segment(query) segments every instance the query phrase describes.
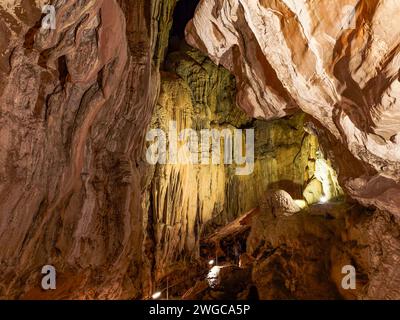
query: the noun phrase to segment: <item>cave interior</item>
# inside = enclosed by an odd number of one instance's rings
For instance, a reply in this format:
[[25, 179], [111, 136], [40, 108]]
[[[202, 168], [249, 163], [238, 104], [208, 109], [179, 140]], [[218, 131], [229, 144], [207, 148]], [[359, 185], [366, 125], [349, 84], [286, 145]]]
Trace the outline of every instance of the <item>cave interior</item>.
[[[38, 0], [0, 2], [0, 299], [155, 299], [217, 300], [400, 299], [400, 237], [399, 127], [400, 75], [400, 25], [394, 14], [400, 10], [400, 5], [392, 1], [360, 1], [349, 11], [349, 0], [292, 5], [292, 1], [255, 1], [207, 0], [128, 0], [52, 1], [54, 11], [43, 12]], [[57, 271], [57, 286], [43, 284], [41, 269]], [[41, 21], [55, 14], [56, 28], [45, 28]]]

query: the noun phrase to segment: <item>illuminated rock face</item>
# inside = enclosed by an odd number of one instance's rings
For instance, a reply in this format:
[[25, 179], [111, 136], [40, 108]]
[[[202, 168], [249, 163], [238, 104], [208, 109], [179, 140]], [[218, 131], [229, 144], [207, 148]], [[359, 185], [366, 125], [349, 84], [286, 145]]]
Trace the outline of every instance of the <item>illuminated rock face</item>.
[[[166, 49], [175, 1], [137, 1], [98, 0], [74, 2], [56, 1], [56, 30], [41, 30], [41, 1], [12, 0], [0, 4], [0, 48], [0, 230], [0, 297], [15, 298], [132, 298], [151, 293], [153, 281], [180, 262], [183, 269], [188, 267], [183, 261], [189, 257], [197, 257], [201, 230], [226, 223], [246, 211], [258, 205], [260, 198], [268, 188], [283, 188], [299, 199], [313, 172], [318, 143], [315, 137], [303, 131], [304, 115], [297, 115], [286, 121], [278, 120], [268, 123], [256, 120], [256, 161], [253, 176], [234, 176], [225, 165], [189, 168], [185, 166], [156, 166], [154, 174], [143, 160], [143, 141], [155, 107], [153, 117], [154, 125], [168, 124], [168, 120], [177, 120], [180, 128], [214, 126], [218, 128], [252, 126], [254, 121], [235, 106], [235, 80], [226, 70], [217, 67], [196, 50], [171, 54], [166, 65], [169, 73], [164, 73], [160, 82], [159, 71]], [[53, 265], [57, 272], [57, 289], [47, 293], [40, 289], [41, 267], [48, 264]]]
[[[174, 1], [153, 1], [152, 7], [147, 0], [131, 1], [121, 0], [53, 1], [57, 13], [55, 30], [41, 30], [41, 1], [25, 0], [7, 0], [0, 3], [0, 213], [0, 249], [1, 297], [52, 298], [99, 298], [134, 297], [142, 294], [142, 274], [147, 267], [142, 265], [142, 237], [145, 229], [141, 204], [141, 168], [138, 162], [146, 129], [149, 123], [159, 87], [158, 58], [166, 44], [164, 39], [168, 29], [163, 25], [168, 23]], [[54, 265], [57, 271], [57, 290], [45, 292], [40, 289], [41, 267], [47, 264]]]
[[[153, 221], [152, 229], [146, 236], [147, 241], [152, 244], [154, 250], [148, 250], [148, 261], [154, 261], [154, 279], [158, 281], [170, 273], [182, 273], [181, 268], [187, 268], [185, 261], [190, 257], [194, 260], [199, 259], [199, 243], [202, 236], [233, 220], [242, 214], [258, 206], [268, 190], [284, 189], [297, 199], [303, 199], [302, 193], [313, 179], [317, 157], [318, 143], [316, 137], [304, 131], [305, 116], [301, 113], [284, 120], [264, 121], [253, 120], [237, 107], [235, 100], [235, 80], [224, 68], [216, 66], [197, 50], [183, 46], [180, 51], [169, 54], [166, 60], [166, 72], [162, 72], [160, 96], [154, 112], [151, 124], [151, 129], [160, 129], [168, 133], [170, 122], [175, 120], [178, 133], [189, 128], [199, 132], [204, 129], [225, 130], [232, 130], [245, 127], [254, 129], [255, 141], [255, 155], [254, 170], [248, 175], [236, 175], [235, 165], [211, 164], [158, 164], [151, 168], [145, 200], [145, 212], [149, 212], [149, 220]], [[316, 201], [322, 196], [320, 192]], [[225, 153], [222, 142], [222, 151]]]
[[[349, 193], [366, 204], [372, 203], [397, 214], [398, 142], [397, 110], [398, 56], [395, 47], [398, 35], [390, 17], [399, 8], [396, 1], [361, 1], [357, 8], [355, 30], [342, 30], [334, 25], [341, 17], [344, 1], [321, 1], [312, 8], [295, 7], [296, 1], [202, 1], [195, 18], [188, 28], [189, 41], [229, 69], [237, 77], [237, 87], [227, 71], [217, 67], [195, 50], [171, 54], [164, 65], [168, 72], [159, 73], [166, 52], [175, 0], [119, 0], [53, 1], [57, 11], [56, 30], [40, 30], [42, 0], [4, 0], [0, 5], [0, 298], [137, 298], [151, 293], [155, 283], [172, 270], [179, 270], [185, 277], [193, 271], [187, 261], [197, 261], [201, 233], [222, 226], [244, 212], [258, 205], [269, 189], [283, 189], [295, 199], [301, 198], [303, 192], [309, 202], [318, 201], [325, 187], [312, 177], [316, 170], [318, 142], [311, 133], [317, 133], [336, 164]], [[190, 168], [186, 166], [170, 165], [150, 167], [143, 159], [145, 134], [149, 126], [164, 126], [170, 120], [177, 120], [181, 129], [214, 126], [219, 128], [254, 126], [256, 131], [255, 167], [252, 176], [235, 177], [226, 166]], [[340, 283], [340, 265], [354, 258], [370, 280], [366, 297], [396, 297], [400, 277], [395, 267], [399, 257], [397, 221], [389, 214], [378, 211], [375, 215], [356, 214], [356, 221], [334, 220], [335, 232], [348, 246], [346, 253], [332, 251], [332, 273], [332, 283]], [[277, 214], [277, 221], [261, 230], [254, 227], [255, 243], [262, 238], [277, 248], [286, 241], [306, 259], [310, 250], [314, 259], [322, 251], [328, 260], [326, 247], [320, 247], [326, 237], [324, 221], [318, 220], [312, 243], [306, 243], [309, 218], [296, 214], [296, 208], [290, 212]], [[49, 263], [57, 270], [57, 290], [47, 292], [40, 289], [41, 268]], [[255, 279], [269, 273], [269, 262], [256, 261]], [[340, 192], [329, 170], [323, 170], [327, 187]], [[314, 117], [314, 123], [308, 123], [300, 109]], [[302, 270], [301, 258], [294, 261], [293, 270]], [[235, 109], [236, 90], [238, 103], [248, 115]], [[286, 194], [279, 202], [294, 204]], [[280, 223], [286, 218], [301, 222]], [[327, 239], [329, 250], [334, 243]]]
[[301, 109], [312, 117], [315, 124], [313, 130], [326, 137], [322, 143], [339, 170], [340, 177], [349, 194], [365, 205], [371, 204], [400, 216], [399, 184], [400, 174], [400, 83], [399, 78], [400, 56], [400, 25], [398, 21], [400, 1], [370, 1], [366, 0], [314, 1], [281, 0], [277, 1], [257, 0], [202, 0], [193, 19], [186, 28], [186, 37], [189, 43], [207, 53], [213, 61], [226, 67], [236, 76], [238, 87], [238, 103], [250, 116], [272, 119], [284, 116]]

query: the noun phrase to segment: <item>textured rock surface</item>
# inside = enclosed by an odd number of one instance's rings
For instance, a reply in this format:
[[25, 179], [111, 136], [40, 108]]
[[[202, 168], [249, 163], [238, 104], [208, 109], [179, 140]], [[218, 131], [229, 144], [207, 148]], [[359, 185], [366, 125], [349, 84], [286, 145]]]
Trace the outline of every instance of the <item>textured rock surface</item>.
[[[329, 162], [318, 149], [317, 134], [325, 152], [338, 168], [348, 193], [365, 205], [372, 204], [398, 214], [398, 91], [398, 26], [391, 19], [400, 5], [395, 1], [357, 1], [354, 29], [336, 27], [345, 4], [351, 4], [351, 0], [308, 2], [288, 1], [202, 0], [195, 18], [188, 28], [188, 40], [230, 70], [236, 79], [196, 50], [182, 46], [180, 51], [167, 54], [175, 0], [118, 0], [52, 1], [57, 10], [56, 30], [41, 30], [41, 6], [46, 1], [6, 0], [0, 5], [0, 298], [140, 298], [165, 285], [165, 276], [173, 273], [170, 280], [185, 281], [172, 284], [176, 295], [181, 296], [204, 269], [199, 246], [202, 237], [231, 226], [227, 223], [260, 204], [263, 212], [254, 222], [241, 263], [246, 269], [230, 267], [221, 273], [222, 285], [218, 293], [207, 291], [207, 299], [254, 297], [254, 287], [246, 284], [252, 280], [262, 298], [399, 298], [400, 275], [397, 267], [400, 257], [398, 218], [384, 211], [359, 208], [319, 206], [298, 212], [296, 200], [304, 198], [309, 203], [340, 195], [341, 191]], [[147, 165], [144, 159], [145, 134], [149, 126], [166, 129], [170, 120], [178, 121], [178, 130], [185, 128], [255, 128], [255, 170], [251, 176], [236, 176], [232, 166]], [[341, 266], [353, 263], [357, 268], [358, 290], [351, 292], [341, 290]], [[46, 292], [40, 289], [41, 267], [49, 263], [57, 268], [57, 290]], [[222, 253], [232, 256], [231, 238], [224, 235]], [[191, 294], [206, 290], [201, 280]], [[240, 241], [249, 231], [247, 227], [238, 237]], [[246, 113], [236, 108], [236, 91], [238, 103]], [[278, 209], [278, 214], [270, 215], [272, 208]]]
[[340, 176], [348, 192], [365, 205], [374, 205], [400, 216], [399, 184], [400, 170], [400, 83], [399, 79], [400, 53], [399, 49], [400, 27], [398, 20], [400, 1], [367, 0], [313, 1], [281, 0], [277, 1], [259, 0], [201, 0], [195, 16], [187, 28], [187, 41], [207, 54], [216, 62], [223, 65], [235, 75], [238, 83], [238, 103], [250, 116], [272, 119], [292, 113], [299, 108], [312, 116], [320, 136], [329, 136], [322, 142], [339, 169]]
[[[336, 203], [325, 205], [317, 205], [294, 215], [288, 216], [283, 215], [275, 217], [269, 208], [264, 209], [253, 220], [251, 232], [247, 240], [247, 253], [254, 257], [252, 278], [261, 299], [399, 299], [400, 295], [398, 288], [400, 273], [397, 267], [400, 249], [398, 220], [388, 213], [368, 211], [359, 206]], [[355, 290], [344, 290], [341, 284], [343, 277], [342, 268], [346, 265], [353, 265], [357, 273]]]
[[218, 165], [158, 164], [152, 169], [154, 176], [147, 178], [149, 191], [144, 205], [149, 213], [149, 220], [153, 221], [153, 230], [149, 230], [149, 243], [153, 243], [154, 250], [149, 250], [149, 260], [154, 260], [154, 277], [157, 281], [172, 272], [188, 258], [195, 260], [199, 258], [199, 243], [201, 236], [212, 231], [217, 227], [225, 224], [258, 205], [268, 189], [284, 188], [298, 199], [302, 199], [302, 193], [314, 175], [318, 140], [304, 131], [304, 114], [299, 114], [287, 120], [278, 120], [267, 123], [263, 121], [253, 121], [235, 106], [235, 81], [224, 68], [215, 66], [212, 62], [196, 50], [183, 47], [181, 51], [172, 53], [166, 59], [167, 72], [162, 74], [160, 97], [154, 113], [151, 127], [161, 129], [168, 133], [169, 121], [176, 121], [178, 133], [183, 129], [192, 128], [196, 130], [211, 128], [221, 130], [248, 127], [255, 127], [255, 161], [254, 172], [247, 176], [236, 176], [232, 166], [222, 164]]
[[[55, 30], [41, 30], [41, 1], [15, 0], [0, 3], [0, 204], [0, 267], [1, 279], [0, 296], [10, 298], [108, 298], [140, 296], [142, 291], [142, 277], [146, 269], [142, 264], [142, 239], [145, 228], [141, 204], [141, 169], [137, 163], [142, 151], [142, 143], [159, 88], [158, 62], [167, 43], [164, 38], [170, 17], [174, 1], [127, 1], [123, 0], [53, 1], [57, 13]], [[57, 289], [49, 293], [40, 290], [41, 268], [48, 263], [54, 265], [58, 273]]]
[[282, 190], [279, 190], [268, 193], [265, 200], [261, 204], [261, 208], [265, 209], [270, 211], [273, 216], [276, 217], [283, 215], [284, 216], [290, 216], [297, 213], [301, 210], [300, 208], [286, 191]]

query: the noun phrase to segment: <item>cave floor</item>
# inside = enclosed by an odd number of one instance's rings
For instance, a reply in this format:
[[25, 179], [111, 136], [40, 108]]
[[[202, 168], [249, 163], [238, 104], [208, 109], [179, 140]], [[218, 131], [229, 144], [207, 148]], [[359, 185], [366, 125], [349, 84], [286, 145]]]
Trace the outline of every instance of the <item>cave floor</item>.
[[196, 265], [197, 274], [185, 286], [171, 289], [170, 299], [223, 300], [288, 299], [341, 299], [345, 298], [336, 285], [334, 271], [337, 263], [342, 263], [342, 256], [336, 253], [337, 250], [345, 250], [347, 243], [342, 237], [346, 224], [346, 219], [357, 216], [366, 209], [356, 204], [339, 200], [325, 203], [318, 203], [306, 208], [295, 214], [277, 218], [271, 217], [263, 209], [255, 208], [203, 238], [201, 242], [200, 259]]

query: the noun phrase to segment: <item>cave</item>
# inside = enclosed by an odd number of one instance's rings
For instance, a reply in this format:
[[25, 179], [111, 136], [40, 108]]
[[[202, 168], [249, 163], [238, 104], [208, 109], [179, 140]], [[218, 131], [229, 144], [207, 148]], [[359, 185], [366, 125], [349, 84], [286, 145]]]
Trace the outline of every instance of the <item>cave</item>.
[[[291, 1], [221, 0], [127, 0], [51, 1], [52, 10], [44, 11], [37, 0], [0, 2], [0, 299], [93, 300], [330, 300], [399, 299], [400, 267], [400, 180], [400, 24], [395, 16], [400, 4], [388, 1], [358, 1], [353, 7], [348, 0], [294, 5]], [[42, 23], [46, 18], [54, 18], [55, 28]]]

